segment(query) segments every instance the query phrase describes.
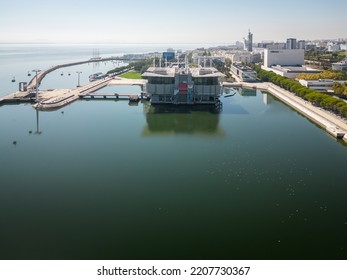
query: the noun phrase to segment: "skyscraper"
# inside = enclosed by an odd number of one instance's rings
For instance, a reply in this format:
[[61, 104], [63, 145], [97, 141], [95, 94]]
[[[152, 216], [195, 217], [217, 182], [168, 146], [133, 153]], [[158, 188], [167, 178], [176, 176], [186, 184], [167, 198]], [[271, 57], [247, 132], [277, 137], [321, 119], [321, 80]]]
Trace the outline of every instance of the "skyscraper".
[[248, 38], [246, 39], [244, 38], [245, 51], [246, 50], [250, 52], [252, 52], [253, 48], [253, 35], [250, 31], [249, 29]]
[[286, 48], [289, 49], [297, 49], [296, 44], [296, 39], [294, 38], [289, 38], [288, 37], [287, 42]]
[[306, 44], [305, 40], [299, 40], [298, 43], [298, 49], [305, 49], [306, 48]]

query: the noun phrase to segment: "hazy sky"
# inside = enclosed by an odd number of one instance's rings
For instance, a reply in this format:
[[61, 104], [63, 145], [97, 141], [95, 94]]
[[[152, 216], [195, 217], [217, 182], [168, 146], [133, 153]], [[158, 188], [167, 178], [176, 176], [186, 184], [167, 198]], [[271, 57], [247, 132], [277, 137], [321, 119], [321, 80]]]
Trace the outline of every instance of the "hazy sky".
[[151, 0], [53, 0], [0, 0], [0, 43], [19, 42], [85, 43], [217, 43], [230, 44], [246, 36], [249, 28], [254, 35], [254, 42], [265, 40], [285, 41], [289, 37], [301, 39], [346, 38], [347, 15], [347, 0], [341, 0], [237, 0], [173, 0], [169, 1]]

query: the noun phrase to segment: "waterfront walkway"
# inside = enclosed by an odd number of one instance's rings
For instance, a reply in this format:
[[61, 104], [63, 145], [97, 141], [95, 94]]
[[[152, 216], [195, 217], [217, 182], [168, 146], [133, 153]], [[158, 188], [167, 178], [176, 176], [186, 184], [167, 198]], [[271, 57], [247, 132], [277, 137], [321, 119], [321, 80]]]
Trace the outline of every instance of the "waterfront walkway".
[[61, 68], [69, 67], [82, 64], [93, 63], [101, 62], [106, 61], [111, 61], [130, 60], [122, 57], [115, 57], [110, 57], [96, 59], [92, 59], [81, 61], [63, 64], [53, 66], [45, 70], [38, 72], [32, 79], [27, 86], [27, 92], [32, 91], [36, 89], [36, 84], [40, 85], [41, 82], [44, 77], [51, 72]]

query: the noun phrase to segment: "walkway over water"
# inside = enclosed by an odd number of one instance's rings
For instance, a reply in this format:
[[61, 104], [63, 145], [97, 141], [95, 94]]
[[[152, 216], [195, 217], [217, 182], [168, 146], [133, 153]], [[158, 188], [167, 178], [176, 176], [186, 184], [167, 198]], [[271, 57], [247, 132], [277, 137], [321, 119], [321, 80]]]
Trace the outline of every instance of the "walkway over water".
[[61, 68], [74, 66], [77, 65], [91, 63], [107, 61], [114, 61], [112, 60], [119, 61], [121, 60], [126, 61], [135, 60], [139, 60], [138, 58], [130, 59], [131, 58], [117, 57], [112, 56], [110, 57], [103, 58], [97, 59], [91, 59], [83, 61], [75, 62], [53, 66], [45, 70], [41, 71], [36, 75], [38, 76], [35, 75], [29, 83], [27, 87], [27, 91], [32, 91], [36, 89], [36, 82], [37, 82], [39, 86], [41, 82], [46, 75], [51, 72]]

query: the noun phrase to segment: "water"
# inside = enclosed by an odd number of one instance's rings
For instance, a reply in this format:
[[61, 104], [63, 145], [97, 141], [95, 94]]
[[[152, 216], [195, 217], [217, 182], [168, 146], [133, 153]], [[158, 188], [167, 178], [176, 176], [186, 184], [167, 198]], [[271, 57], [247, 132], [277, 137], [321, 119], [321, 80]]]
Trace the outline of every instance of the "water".
[[[247, 90], [230, 97], [222, 97], [223, 109], [219, 114], [207, 109], [179, 107], [178, 111], [167, 107], [152, 107], [146, 102], [130, 107], [127, 101], [77, 101], [57, 111], [37, 113], [30, 105], [0, 106], [0, 156], [1, 176], [0, 199], [1, 242], [0, 259], [346, 259], [347, 241], [347, 194], [343, 169], [347, 156], [346, 146], [330, 137], [321, 129], [270, 95], [255, 90]], [[102, 88], [101, 92], [140, 92], [139, 87]], [[61, 76], [52, 74], [48, 87], [61, 82]]]

